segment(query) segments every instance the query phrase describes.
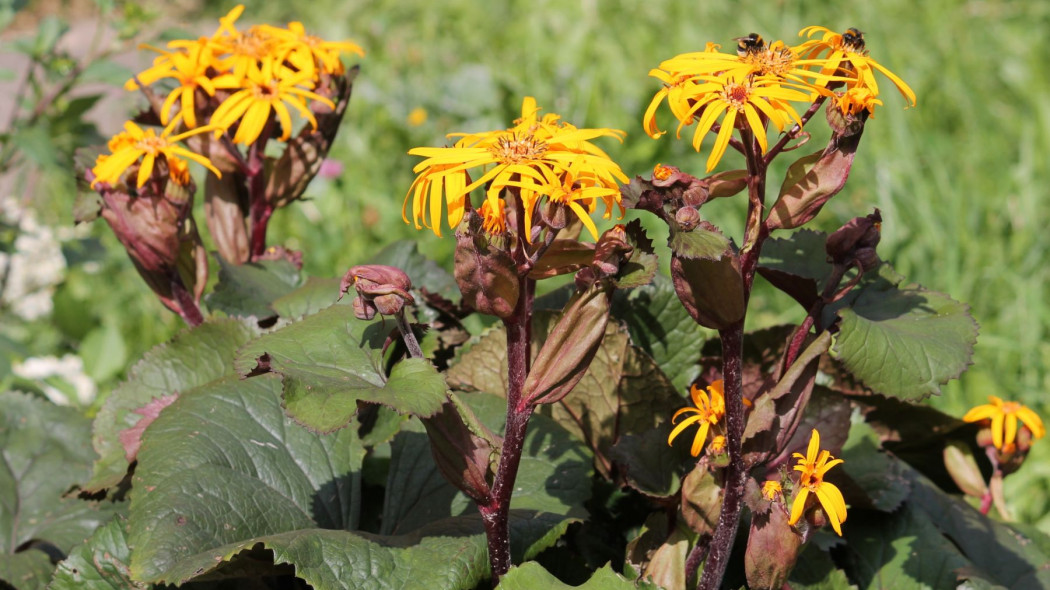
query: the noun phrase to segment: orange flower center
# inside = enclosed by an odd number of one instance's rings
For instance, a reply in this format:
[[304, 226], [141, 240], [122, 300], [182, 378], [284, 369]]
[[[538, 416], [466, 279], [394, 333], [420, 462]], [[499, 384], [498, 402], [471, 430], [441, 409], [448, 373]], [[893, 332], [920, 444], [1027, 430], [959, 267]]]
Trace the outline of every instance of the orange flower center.
[[135, 147], [151, 155], [155, 156], [171, 145], [165, 138], [156, 136], [152, 130], [147, 130], [145, 135], [134, 143]]
[[236, 54], [255, 58], [261, 60], [268, 55], [269, 51], [268, 43], [267, 39], [259, 35], [254, 28], [234, 39], [231, 48], [231, 52]]
[[721, 95], [724, 101], [729, 104], [730, 108], [742, 111], [749, 100], [750, 92], [750, 87], [746, 84], [733, 82], [726, 85]]
[[1020, 403], [1011, 401], [1003, 403], [1002, 410], [1004, 414], [1008, 415], [1013, 414], [1020, 410], [1022, 406]]
[[762, 51], [747, 54], [743, 60], [755, 67], [759, 74], [764, 75], [769, 75], [782, 76], [792, 69], [796, 56], [791, 50], [786, 47], [781, 46], [777, 43], [778, 48], [771, 47]]
[[272, 80], [264, 83], [253, 82], [252, 90], [254, 98], [261, 100], [271, 101], [271, 102], [280, 100], [280, 92], [277, 82]]
[[653, 176], [655, 179], [663, 181], [670, 177], [673, 171], [668, 167], [666, 167], [661, 164], [657, 164], [654, 169]]
[[548, 148], [546, 143], [538, 140], [531, 134], [522, 135], [512, 134], [499, 137], [497, 145], [490, 148], [494, 156], [503, 163], [510, 164], [539, 159], [545, 154]]

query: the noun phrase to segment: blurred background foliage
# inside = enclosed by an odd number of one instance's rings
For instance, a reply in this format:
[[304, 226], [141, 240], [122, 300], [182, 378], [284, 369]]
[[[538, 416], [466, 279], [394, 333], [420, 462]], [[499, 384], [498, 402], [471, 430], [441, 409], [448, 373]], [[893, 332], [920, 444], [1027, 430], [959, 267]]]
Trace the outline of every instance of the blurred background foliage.
[[[816, 221], [817, 229], [829, 230], [878, 206], [884, 219], [881, 256], [911, 280], [970, 304], [982, 330], [971, 370], [928, 403], [956, 415], [994, 395], [1022, 401], [1050, 420], [1050, 306], [1047, 302], [1050, 202], [1050, 64], [1045, 35], [1050, 29], [1050, 4], [1020, 0], [930, 0], [920, 12], [907, 0], [836, 3], [748, 1], [516, 0], [315, 0], [309, 3], [250, 2], [241, 23], [300, 21], [322, 38], [355, 40], [367, 51], [343, 128], [330, 155], [337, 173], [315, 180], [305, 200], [279, 213], [270, 226], [270, 242], [305, 251], [306, 274], [335, 277], [397, 238], [417, 239], [423, 251], [447, 264], [453, 243], [402, 223], [401, 208], [416, 159], [405, 154], [412, 146], [445, 144], [445, 133], [503, 128], [519, 113], [522, 96], [534, 95], [541, 106], [582, 127], [613, 127], [629, 132], [625, 144], [601, 144], [629, 175], [646, 175], [658, 161], [701, 175], [705, 159], [671, 134], [654, 142], [641, 131], [641, 116], [659, 84], [646, 73], [664, 59], [714, 41], [731, 51], [736, 37], [753, 32], [794, 44], [798, 29], [815, 23], [840, 31], [853, 25], [864, 31], [872, 56], [911, 84], [920, 101], [913, 110], [882, 80], [884, 105], [869, 124], [849, 184]], [[48, 383], [69, 394], [72, 379], [19, 377], [18, 365], [31, 357], [75, 355], [100, 393], [80, 401], [90, 413], [138, 355], [180, 329], [179, 322], [152, 297], [103, 223], [70, 231], [75, 191], [74, 149], [103, 142], [143, 100], [118, 86], [153, 57], [135, 45], [209, 33], [234, 2], [0, 1], [0, 174], [0, 196], [15, 204], [0, 219], [0, 256], [13, 256], [19, 239], [43, 227], [61, 247], [62, 273], [43, 289], [53, 299], [50, 311], [27, 319], [8, 296], [0, 300], [0, 386], [41, 390]], [[1050, 441], [1034, 445], [1032, 460], [1006, 482], [1014, 517], [1050, 532]], [[801, 320], [803, 309], [759, 286], [752, 304], [750, 328]], [[705, 216], [739, 239], [745, 202], [737, 198], [707, 205]], [[10, 280], [3, 271], [0, 292], [10, 294]], [[800, 154], [822, 146], [820, 134]], [[671, 127], [671, 115], [662, 112], [661, 127]]]

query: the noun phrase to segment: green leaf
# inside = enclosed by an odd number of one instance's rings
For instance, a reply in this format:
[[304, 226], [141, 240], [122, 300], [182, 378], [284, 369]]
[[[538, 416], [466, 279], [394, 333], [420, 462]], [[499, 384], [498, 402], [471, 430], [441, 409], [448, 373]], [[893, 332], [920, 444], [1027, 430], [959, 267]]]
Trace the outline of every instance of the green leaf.
[[301, 424], [320, 432], [331, 432], [348, 424], [358, 411], [358, 401], [381, 403], [401, 412], [421, 416], [432, 416], [445, 400], [446, 385], [441, 375], [425, 359], [410, 359], [397, 363], [387, 377], [383, 367], [382, 348], [387, 335], [394, 326], [392, 322], [358, 320], [350, 306], [334, 306], [254, 340], [238, 353], [237, 369], [243, 376], [258, 370], [266, 370], [283, 376], [285, 406], [290, 415]]
[[[340, 278], [324, 278], [310, 277], [302, 286], [274, 300], [271, 306], [281, 318], [292, 319], [298, 319], [318, 312], [336, 303], [340, 293]], [[349, 304], [352, 297], [338, 301], [342, 304]]]
[[863, 288], [849, 307], [837, 311], [842, 320], [840, 329], [830, 353], [868, 387], [882, 394], [909, 400], [916, 400], [940, 392], [940, 385], [960, 375], [970, 364], [978, 329], [966, 306], [941, 293], [927, 290], [915, 284], [901, 286], [897, 277], [886, 278], [894, 271], [888, 268], [880, 268], [880, 277]]
[[[870, 426], [862, 422], [855, 422], [850, 426], [849, 438], [842, 450], [841, 458], [845, 461], [842, 465], [842, 469], [866, 494], [871, 507], [884, 512], [891, 512], [897, 509], [908, 495], [911, 489], [910, 481], [905, 476], [905, 467], [900, 461], [880, 450], [878, 436]], [[851, 506], [856, 504], [851, 497]]]
[[847, 590], [857, 588], [849, 580], [843, 571], [838, 569], [828, 554], [812, 544], [807, 544], [804, 548], [789, 577], [789, 583], [791, 590]]
[[48, 590], [124, 590], [130, 588], [138, 588], [144, 586], [131, 580], [128, 565], [130, 555], [125, 532], [126, 518], [118, 516], [104, 526], [98, 528], [86, 542], [76, 547], [57, 567]]
[[632, 590], [636, 588], [635, 584], [615, 572], [609, 564], [596, 571], [588, 581], [578, 586], [570, 586], [563, 583], [537, 563], [529, 562], [513, 568], [501, 579], [497, 588], [504, 590], [533, 590], [537, 588], [543, 588], [551, 590], [567, 590], [571, 588], [576, 588], [586, 590]]
[[918, 472], [907, 468], [906, 476], [911, 480], [912, 490], [908, 504], [925, 513], [950, 544], [963, 554], [973, 564], [963, 573], [972, 579], [987, 580], [1008, 588], [1050, 588], [1050, 553], [1046, 549], [1050, 544], [1045, 534], [1032, 528], [1023, 531], [1006, 524], [995, 521], [980, 513], [960, 498], [947, 495]]
[[247, 379], [231, 376], [184, 393], [151, 424], [144, 435], [133, 480], [128, 528], [128, 545], [135, 548], [130, 565], [133, 578], [142, 581], [180, 583], [215, 568], [221, 562], [254, 545], [257, 537], [311, 528], [347, 529], [356, 526], [360, 500], [360, 468], [365, 453], [353, 428], [328, 436], [320, 436], [294, 424], [281, 410], [279, 378], [270, 375]]
[[101, 524], [111, 517], [113, 506], [108, 503], [88, 502], [62, 496], [89, 474], [94, 454], [89, 445], [91, 423], [74, 409], [54, 405], [41, 399], [17, 392], [0, 393], [0, 497], [0, 579], [20, 588], [43, 588], [54, 569], [49, 554], [63, 554], [84, 540]]
[[118, 324], [113, 321], [105, 321], [102, 325], [89, 332], [81, 342], [80, 349], [86, 373], [97, 382], [105, 381], [114, 377], [123, 370], [127, 363], [128, 350]]
[[118, 437], [121, 431], [134, 426], [142, 416], [134, 412], [156, 398], [188, 390], [227, 375], [235, 374], [233, 360], [235, 351], [252, 337], [254, 330], [237, 320], [208, 321], [196, 328], [182, 332], [169, 343], [155, 347], [130, 369], [127, 380], [109, 396], [95, 419], [93, 443], [99, 457], [95, 464], [91, 481], [84, 485], [85, 490], [97, 491], [116, 485], [125, 476], [128, 466], [123, 445]]
[[136, 73], [126, 66], [109, 59], [97, 59], [90, 62], [81, 75], [82, 82], [97, 82], [118, 87], [123, 86], [124, 82], [132, 78]]
[[454, 279], [452, 275], [437, 264], [419, 252], [417, 240], [402, 240], [393, 243], [383, 249], [370, 260], [370, 264], [381, 264], [398, 267], [406, 273], [411, 280], [414, 289], [426, 288], [430, 292], [440, 294], [447, 297], [456, 297], [459, 292]]
[[97, 192], [86, 190], [78, 190], [74, 199], [73, 210], [73, 216], [76, 224], [85, 223], [89, 223], [98, 218], [101, 212], [102, 202], [101, 196]]
[[930, 517], [923, 511], [906, 504], [892, 515], [867, 511], [851, 511], [845, 529], [847, 570], [861, 589], [873, 589], [892, 588], [896, 590], [954, 588], [959, 580], [956, 571], [967, 566], [968, 562], [951, 543], [940, 534]]
[[[592, 455], [583, 443], [575, 439], [561, 426], [543, 415], [533, 415], [529, 424], [511, 506], [516, 509], [537, 510], [559, 514], [574, 515], [582, 513], [584, 504], [591, 496]], [[430, 450], [430, 443], [422, 432], [401, 432], [394, 442], [381, 529], [382, 534], [404, 534], [442, 518], [477, 512], [470, 500], [441, 477]], [[507, 404], [502, 397], [480, 393], [461, 395], [461, 399], [470, 405], [478, 419], [493, 432], [502, 433], [505, 421]]]
[[215, 256], [220, 266], [219, 279], [213, 291], [205, 299], [209, 307], [222, 311], [231, 316], [253, 316], [260, 319], [273, 317], [276, 313], [271, 305], [274, 301], [291, 292], [300, 284], [300, 270], [287, 260], [266, 260], [238, 265], [227, 262], [220, 257]]
[[759, 262], [758, 272], [773, 285], [788, 294], [808, 310], [818, 298], [833, 268], [827, 262], [825, 247], [827, 237], [826, 233], [803, 229], [795, 232], [789, 237], [766, 240], [763, 245]]
[[[326, 530], [296, 531], [259, 539], [265, 548], [273, 550], [276, 563], [295, 564], [297, 576], [316, 588], [358, 590], [432, 590], [436, 588], [452, 590], [476, 588], [490, 573], [483, 524], [479, 515], [441, 520], [404, 536], [385, 537]], [[524, 511], [512, 511], [510, 524], [511, 552], [514, 562], [532, 558], [544, 549], [553, 545], [573, 520], [562, 516]]]
[[673, 231], [668, 241], [669, 246], [674, 254], [681, 257], [691, 259], [719, 260], [725, 252], [729, 245], [729, 240], [713, 226], [709, 228], [699, 226], [690, 231]]
[[676, 389], [686, 391], [700, 373], [699, 350], [710, 333], [692, 320], [678, 299], [671, 280], [659, 274], [651, 284], [628, 292], [618, 291], [614, 297], [612, 311], [613, 317], [626, 323], [632, 343], [650, 355], [664, 374], [668, 376]]

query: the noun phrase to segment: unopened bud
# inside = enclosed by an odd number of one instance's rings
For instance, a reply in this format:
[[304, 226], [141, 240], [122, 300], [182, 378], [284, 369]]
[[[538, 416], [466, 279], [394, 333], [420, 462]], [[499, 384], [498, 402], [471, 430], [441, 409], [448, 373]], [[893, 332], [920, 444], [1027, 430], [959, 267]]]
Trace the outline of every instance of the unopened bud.
[[411, 282], [407, 275], [399, 268], [383, 265], [364, 265], [353, 267], [345, 274], [340, 287], [340, 299], [352, 286], [358, 294], [353, 303], [356, 318], [367, 320], [372, 319], [377, 312], [384, 315], [394, 315], [400, 312], [406, 303], [413, 304], [415, 300], [410, 293]]
[[826, 243], [826, 251], [832, 262], [836, 264], [850, 265], [855, 263], [863, 270], [869, 270], [877, 266], [879, 261], [876, 251], [876, 247], [881, 237], [880, 231], [882, 218], [879, 210], [875, 209], [873, 213], [865, 217], [858, 217], [851, 220], [829, 236]]
[[676, 221], [682, 230], [688, 232], [696, 228], [701, 220], [701, 216], [699, 212], [695, 207], [687, 206], [679, 209], [675, 215]]
[[463, 302], [479, 312], [503, 318], [509, 318], [516, 308], [520, 291], [520, 283], [517, 267], [507, 251], [501, 247], [508, 239], [504, 236], [491, 236], [483, 230], [481, 217], [474, 211], [470, 211], [461, 222], [456, 231], [456, 248], [454, 262], [454, 276], [463, 296]]

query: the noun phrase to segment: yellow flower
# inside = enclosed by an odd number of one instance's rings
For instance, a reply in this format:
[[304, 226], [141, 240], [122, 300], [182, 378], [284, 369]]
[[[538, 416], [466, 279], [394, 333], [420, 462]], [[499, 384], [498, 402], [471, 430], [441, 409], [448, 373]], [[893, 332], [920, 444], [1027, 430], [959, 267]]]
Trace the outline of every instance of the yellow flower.
[[415, 127], [423, 125], [426, 121], [428, 117], [427, 111], [421, 107], [416, 107], [408, 114], [407, 121], [410, 126]]
[[773, 480], [768, 480], [763, 483], [761, 492], [763, 497], [772, 502], [778, 499], [782, 494], [782, 487], [779, 481]]
[[152, 173], [156, 158], [163, 155], [166, 159], [169, 169], [177, 182], [184, 185], [186, 165], [177, 158], [181, 157], [194, 161], [206, 167], [218, 176], [222, 175], [208, 159], [174, 143], [190, 136], [214, 130], [211, 126], [202, 127], [171, 136], [172, 129], [180, 122], [176, 120], [167, 126], [158, 136], [152, 128], [144, 130], [130, 120], [124, 124], [125, 131], [112, 138], [109, 143], [111, 154], [99, 157], [92, 171], [95, 177], [90, 184], [93, 189], [100, 183], [116, 185], [128, 169], [142, 158], [142, 163], [139, 169], [136, 186], [141, 188]]
[[690, 452], [694, 457], [700, 454], [710, 428], [717, 425], [725, 414], [724, 385], [723, 380], [716, 380], [705, 391], [693, 385], [690, 392], [694, 408], [687, 407], [680, 409], [672, 416], [672, 424], [681, 416], [687, 414], [693, 414], [684, 420], [673, 429], [668, 438], [668, 446], [672, 444], [673, 439], [691, 425], [699, 423], [700, 427], [694, 438]]
[[319, 37], [305, 33], [305, 28], [301, 22], [290, 22], [287, 29], [264, 25], [259, 28], [275, 41], [273, 52], [282, 62], [285, 58], [311, 71], [312, 76], [317, 68], [328, 74], [343, 74], [344, 67], [340, 59], [340, 52], [354, 53], [364, 58], [365, 52], [361, 47], [351, 41], [327, 41]]
[[184, 48], [177, 51], [168, 51], [157, 48], [150, 48], [161, 53], [154, 61], [153, 66], [125, 84], [126, 90], [139, 90], [139, 84], [148, 86], [160, 79], [173, 78], [178, 84], [169, 94], [164, 101], [159, 114], [162, 124], [167, 125], [171, 119], [171, 111], [175, 101], [180, 100], [180, 112], [187, 127], [192, 128], [197, 127], [195, 95], [198, 88], [202, 89], [209, 97], [215, 95], [215, 87], [208, 75], [208, 69], [214, 64], [208, 39], [203, 39], [195, 42], [191, 42]]
[[789, 523], [793, 525], [798, 522], [805, 510], [807, 500], [810, 493], [815, 494], [835, 532], [841, 536], [841, 523], [846, 520], [846, 506], [840, 490], [833, 484], [823, 481], [824, 475], [833, 467], [844, 462], [840, 459], [833, 459], [827, 450], [819, 451], [820, 443], [818, 430], [813, 429], [806, 456], [794, 452], [793, 457], [798, 459], [798, 463], [793, 469], [801, 473], [798, 485], [798, 492], [793, 502]]
[[963, 420], [967, 422], [977, 422], [983, 420], [990, 420], [994, 447], [999, 449], [1012, 450], [1018, 427], [1018, 420], [1031, 431], [1035, 438], [1042, 438], [1046, 433], [1042, 420], [1034, 411], [1017, 402], [1004, 402], [1001, 398], [994, 396], [987, 396], [991, 403], [974, 407], [964, 415]]
[[849, 89], [842, 93], [835, 95], [836, 104], [842, 114], [847, 115], [855, 116], [863, 111], [867, 111], [869, 115], [874, 116], [874, 106], [883, 104], [881, 100], [877, 99], [873, 93], [866, 87], [857, 86]]
[[768, 149], [765, 118], [769, 120], [781, 133], [791, 121], [801, 125], [800, 117], [787, 101], [808, 102], [808, 94], [783, 86], [778, 79], [770, 77], [745, 78], [741, 79], [712, 77], [707, 79], [706, 83], [697, 85], [688, 98], [691, 104], [686, 114], [688, 118], [679, 118], [678, 136], [683, 127], [692, 123], [695, 116], [700, 116], [693, 138], [693, 148], [699, 151], [704, 137], [722, 115], [721, 127], [707, 161], [707, 172], [713, 170], [724, 154], [734, 128], [744, 122], [754, 135], [763, 153]]
[[870, 57], [862, 33], [853, 27], [842, 34], [838, 34], [824, 27], [812, 26], [802, 29], [798, 35], [810, 37], [819, 32], [823, 34], [820, 40], [810, 39], [798, 47], [798, 53], [807, 58], [816, 58], [825, 51], [829, 53], [823, 59], [824, 64], [821, 70], [821, 74], [845, 74], [854, 78], [854, 82], [846, 82], [847, 89], [859, 86], [869, 89], [873, 97], [877, 97], [879, 93], [873, 70], [877, 70], [891, 80], [901, 94], [908, 102], [911, 107], [916, 105], [916, 94], [902, 79]]
[[491, 235], [506, 233], [506, 217], [505, 210], [506, 204], [503, 198], [497, 200], [496, 206], [492, 206], [490, 201], [487, 200], [483, 202], [479, 210], [482, 220], [482, 224], [484, 231]]
[[[601, 184], [580, 159], [572, 163], [561, 179], [550, 178], [549, 201], [566, 205], [575, 213], [595, 240], [599, 239], [597, 228], [589, 215], [596, 209], [596, 200], [601, 199], [605, 204], [605, 219], [612, 218], [612, 208], [619, 205], [621, 194], [618, 188], [610, 188]], [[526, 227], [531, 227], [531, 217], [535, 206], [536, 194], [522, 190], [522, 197], [525, 207]], [[623, 216], [623, 209], [620, 205], [620, 215]], [[549, 170], [545, 170], [545, 174], [550, 174]]]
[[723, 452], [726, 448], [726, 440], [725, 436], [721, 435], [715, 435], [708, 446], [708, 452], [711, 454], [718, 454]]
[[240, 121], [233, 142], [248, 144], [256, 140], [270, 119], [272, 113], [276, 113], [282, 129], [281, 140], [287, 140], [291, 134], [292, 124], [288, 104], [293, 107], [316, 128], [317, 121], [303, 99], [309, 99], [321, 102], [334, 109], [332, 101], [298, 85], [312, 83], [309, 71], [294, 72], [276, 63], [274, 58], [268, 57], [259, 64], [255, 63], [249, 67], [244, 78], [240, 79], [235, 75], [223, 76], [214, 80], [216, 88], [240, 88], [217, 107], [211, 118], [212, 125], [221, 128], [215, 135], [220, 135], [222, 130], [227, 130]]
[[[454, 228], [462, 218], [467, 197], [472, 190], [487, 184], [486, 199], [494, 208], [503, 189], [516, 189], [525, 209], [525, 239], [531, 241], [531, 220], [534, 208], [541, 196], [552, 197], [555, 191], [564, 191], [566, 178], [571, 174], [580, 189], [595, 188], [616, 189], [617, 197], [608, 197], [619, 202], [618, 182], [629, 182], [620, 167], [589, 140], [604, 136], [623, 138], [624, 132], [607, 128], [581, 129], [560, 121], [559, 115], [547, 114], [540, 120], [535, 100], [528, 96], [523, 101], [521, 118], [509, 129], [472, 134], [449, 134], [460, 139], [451, 147], [435, 148], [424, 147], [411, 149], [408, 153], [426, 158], [412, 169], [417, 175], [406, 196], [403, 217], [408, 224], [409, 200], [416, 228], [429, 227], [440, 237], [442, 204], [447, 211], [447, 223]], [[484, 168], [478, 179], [472, 181], [468, 171], [473, 168]], [[604, 199], [608, 193], [597, 194], [593, 191], [580, 197], [586, 200], [597, 196]]]

